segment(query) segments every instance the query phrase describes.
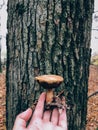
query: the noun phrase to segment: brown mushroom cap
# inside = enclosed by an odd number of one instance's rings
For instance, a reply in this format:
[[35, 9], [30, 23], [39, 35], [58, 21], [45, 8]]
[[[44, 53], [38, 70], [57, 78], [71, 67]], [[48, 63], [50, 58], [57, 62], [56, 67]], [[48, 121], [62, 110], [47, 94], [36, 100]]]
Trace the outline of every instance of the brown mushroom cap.
[[47, 89], [48, 88], [55, 88], [59, 86], [63, 81], [64, 80], [63, 77], [62, 77], [58, 75], [41, 75], [43, 76], [38, 76], [34, 78], [38, 81], [39, 84], [43, 86], [43, 87]]

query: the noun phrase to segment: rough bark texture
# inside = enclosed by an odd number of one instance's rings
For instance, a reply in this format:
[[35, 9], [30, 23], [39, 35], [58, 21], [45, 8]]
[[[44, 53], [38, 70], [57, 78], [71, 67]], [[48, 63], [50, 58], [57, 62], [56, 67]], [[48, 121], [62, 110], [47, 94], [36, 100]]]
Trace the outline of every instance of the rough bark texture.
[[56, 74], [60, 75], [64, 77], [64, 82], [58, 91], [65, 89], [65, 96], [68, 104], [71, 108], [67, 112], [69, 130], [85, 130], [86, 119], [87, 107], [87, 98], [88, 84], [89, 68], [91, 51], [90, 47], [91, 33], [92, 15], [94, 2], [93, 0], [32, 0], [8, 0], [8, 21], [7, 25], [8, 29], [7, 40], [7, 73], [6, 77], [7, 81], [7, 97], [6, 101], [7, 101], [6, 107], [7, 111], [6, 115], [7, 119], [6, 126], [7, 124], [7, 130], [11, 130], [15, 119], [16, 115], [30, 106], [34, 101], [34, 100], [38, 98], [42, 90], [34, 79], [35, 76], [45, 74]]

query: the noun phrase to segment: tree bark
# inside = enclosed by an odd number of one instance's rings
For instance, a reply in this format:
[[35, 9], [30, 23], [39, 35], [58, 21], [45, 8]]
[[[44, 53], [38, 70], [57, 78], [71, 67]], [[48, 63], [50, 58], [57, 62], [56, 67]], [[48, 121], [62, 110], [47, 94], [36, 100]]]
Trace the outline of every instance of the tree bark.
[[70, 106], [70, 110], [67, 110], [68, 126], [68, 130], [85, 130], [86, 123], [87, 105], [88, 80], [91, 50], [90, 47], [91, 33], [92, 17], [94, 2], [93, 0], [79, 0], [81, 1], [73, 0], [33, 0], [35, 1], [29, 0], [8, 0], [8, 19], [7, 26], [8, 30], [7, 39], [7, 70], [6, 77], [7, 95], [6, 102], [7, 100], [6, 109], [6, 115], [7, 119], [6, 122], [7, 130], [11, 130], [17, 114], [24, 110], [33, 104], [33, 103], [39, 96], [42, 91], [43, 91], [37, 83], [34, 78], [35, 76], [45, 74], [56, 74], [60, 75], [64, 77], [64, 82], [61, 86], [57, 91], [64, 89], [64, 92], [68, 106]]

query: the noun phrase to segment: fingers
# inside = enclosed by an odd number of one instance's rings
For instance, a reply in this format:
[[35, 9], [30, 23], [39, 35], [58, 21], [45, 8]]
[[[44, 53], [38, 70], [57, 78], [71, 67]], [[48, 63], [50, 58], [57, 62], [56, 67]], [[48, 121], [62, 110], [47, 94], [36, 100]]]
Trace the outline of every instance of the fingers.
[[29, 127], [32, 127], [33, 125], [34, 120], [37, 119], [41, 119], [43, 115], [44, 105], [45, 99], [45, 95], [47, 94], [43, 93], [40, 95], [40, 96], [37, 104], [35, 110], [33, 114], [33, 118], [32, 116], [31, 120], [29, 124]]
[[51, 112], [47, 110], [47, 111], [44, 112], [43, 119], [44, 122], [49, 122], [50, 120]]
[[26, 128], [27, 121], [29, 120], [32, 114], [32, 111], [29, 107], [28, 109], [17, 116], [13, 129], [16, 130], [19, 128]]
[[46, 94], [44, 93], [43, 92], [40, 96], [37, 104], [33, 115], [33, 119], [34, 118], [38, 117], [36, 118], [42, 118], [43, 114], [44, 107], [45, 97]]
[[59, 120], [58, 125], [66, 129], [67, 130], [67, 121], [66, 110], [65, 109], [61, 111], [63, 112], [59, 115]]
[[51, 120], [51, 122], [54, 124], [52, 125], [57, 125], [58, 123], [58, 121], [59, 113], [57, 109], [54, 109], [52, 113]]

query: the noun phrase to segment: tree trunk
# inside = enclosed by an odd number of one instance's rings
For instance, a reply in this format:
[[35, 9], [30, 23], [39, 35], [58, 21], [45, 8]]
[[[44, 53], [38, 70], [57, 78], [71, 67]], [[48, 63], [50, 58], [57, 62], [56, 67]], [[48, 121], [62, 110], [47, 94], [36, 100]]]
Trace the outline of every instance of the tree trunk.
[[87, 109], [87, 100], [88, 84], [89, 68], [91, 51], [90, 46], [91, 34], [92, 14], [93, 10], [94, 2], [93, 0], [59, 0], [38, 0], [34, 1], [30, 0], [8, 0], [8, 20], [7, 25], [8, 29], [7, 40], [7, 72], [6, 76], [7, 82], [6, 81], [7, 89], [7, 94], [6, 115], [7, 119], [6, 123], [7, 127], [7, 130], [11, 130], [15, 119], [16, 115], [27, 108], [32, 105], [34, 101], [38, 98], [41, 92], [43, 91], [34, 79], [35, 76], [45, 74], [56, 74], [60, 75], [64, 77], [64, 82], [61, 86], [57, 91], [64, 89], [67, 104], [71, 108], [67, 110], [68, 124], [68, 130], [85, 130]]

